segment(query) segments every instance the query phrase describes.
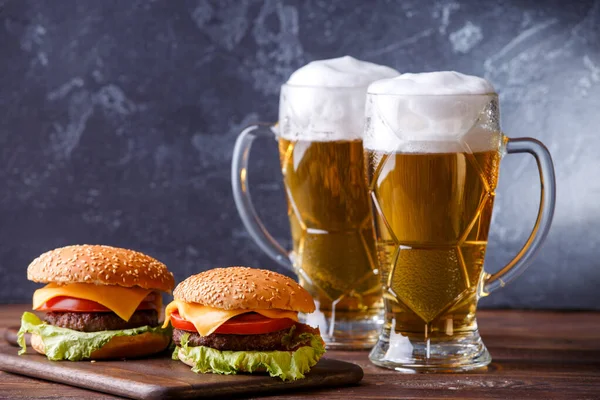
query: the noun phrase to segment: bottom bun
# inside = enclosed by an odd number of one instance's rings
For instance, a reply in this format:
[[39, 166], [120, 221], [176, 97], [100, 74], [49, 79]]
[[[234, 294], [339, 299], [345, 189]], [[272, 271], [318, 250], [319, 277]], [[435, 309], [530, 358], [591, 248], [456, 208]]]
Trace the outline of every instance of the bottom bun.
[[[96, 360], [122, 358], [132, 358], [145, 356], [157, 353], [166, 349], [170, 342], [171, 338], [165, 335], [148, 332], [132, 336], [118, 336], [114, 337], [99, 349], [92, 352], [89, 359]], [[45, 354], [45, 346], [40, 336], [36, 334], [31, 334], [31, 345], [34, 350], [41, 354]]]
[[189, 366], [194, 367], [195, 365], [194, 361], [190, 359], [185, 358], [183, 352], [182, 354], [182, 349], [179, 349], [178, 353], [178, 357], [180, 361], [181, 361]]

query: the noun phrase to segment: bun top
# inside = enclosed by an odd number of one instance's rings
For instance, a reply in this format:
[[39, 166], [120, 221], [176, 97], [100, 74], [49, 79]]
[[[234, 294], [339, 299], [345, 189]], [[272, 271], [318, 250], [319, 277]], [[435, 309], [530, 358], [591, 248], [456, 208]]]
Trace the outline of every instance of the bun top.
[[28, 266], [27, 273], [28, 279], [35, 282], [68, 284], [73, 283], [91, 283], [99, 285], [115, 285], [125, 287], [138, 286], [142, 288], [170, 292], [174, 286], [174, 277], [164, 264], [151, 257], [137, 251], [101, 245], [72, 245], [48, 251], [37, 258]]
[[267, 270], [236, 266], [234, 267], [212, 269], [189, 277], [178, 285], [174, 292], [174, 299], [189, 303], [194, 303], [226, 310], [253, 309], [278, 309], [309, 313], [315, 311], [315, 304], [309, 293], [296, 282], [289, 277]]

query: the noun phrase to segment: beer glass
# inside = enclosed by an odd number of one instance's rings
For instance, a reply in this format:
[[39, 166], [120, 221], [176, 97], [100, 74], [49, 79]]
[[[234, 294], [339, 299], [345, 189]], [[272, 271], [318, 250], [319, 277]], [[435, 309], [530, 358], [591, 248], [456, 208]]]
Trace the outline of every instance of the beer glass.
[[[368, 93], [367, 98], [364, 144], [366, 157], [365, 161], [375, 226], [379, 268], [382, 280], [384, 303], [384, 323], [378, 342], [369, 355], [375, 365], [409, 372], [464, 371], [482, 367], [490, 363], [491, 358], [479, 335], [475, 316], [478, 299], [503, 286], [523, 272], [545, 239], [551, 224], [555, 201], [555, 179], [551, 155], [541, 142], [531, 138], [508, 139], [500, 130], [497, 94], [473, 95], [401, 95]], [[536, 159], [541, 181], [541, 201], [536, 223], [526, 243], [511, 262], [494, 275], [484, 272], [484, 260], [501, 158], [506, 154], [529, 153]]]
[[[263, 251], [280, 264], [296, 273], [300, 283], [315, 299], [318, 311], [303, 320], [310, 324], [319, 326], [328, 347], [345, 348], [371, 348], [375, 344], [382, 321], [382, 295], [376, 260], [375, 240], [366, 179], [364, 172], [364, 158], [362, 141], [366, 87], [341, 88], [300, 86], [283, 84], [280, 95], [279, 123], [274, 126], [250, 126], [241, 133], [235, 145], [232, 166], [232, 179], [234, 198], [240, 215], [251, 236]], [[248, 186], [248, 161], [251, 144], [258, 137], [275, 138], [278, 142], [281, 167], [288, 205], [288, 214], [293, 246], [293, 250], [289, 252], [276, 242], [261, 222], [252, 203]]]

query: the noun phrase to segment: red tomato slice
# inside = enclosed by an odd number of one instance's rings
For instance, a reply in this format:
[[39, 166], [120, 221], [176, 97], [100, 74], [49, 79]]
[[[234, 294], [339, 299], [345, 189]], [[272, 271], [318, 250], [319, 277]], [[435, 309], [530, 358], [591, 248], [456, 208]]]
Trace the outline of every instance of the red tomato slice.
[[[251, 312], [234, 317], [226, 322], [216, 329], [214, 333], [225, 334], [237, 334], [241, 335], [262, 334], [269, 333], [289, 328], [297, 322], [288, 318], [269, 318], [257, 313]], [[179, 315], [178, 311], [171, 313], [171, 321], [174, 328], [192, 332], [198, 332], [193, 324]]]
[[177, 310], [172, 313], [171, 314], [171, 323], [174, 328], [191, 332], [197, 332], [197, 330], [194, 325], [190, 322], [181, 317]]
[[93, 301], [68, 297], [64, 296], [60, 296], [50, 299], [39, 307], [37, 310], [42, 311], [74, 312], [110, 312], [110, 310], [104, 306]]
[[[88, 300], [74, 298], [63, 296], [59, 296], [49, 300], [40, 306], [36, 311], [67, 312], [112, 312], [110, 309], [96, 302]], [[150, 293], [138, 307], [137, 310], [156, 310], [156, 304], [153, 300], [156, 298], [154, 293]]]
[[245, 335], [270, 333], [289, 328], [296, 323], [294, 320], [287, 318], [269, 318], [257, 313], [246, 313], [235, 317], [227, 321], [216, 330], [215, 333], [226, 334], [241, 334]]

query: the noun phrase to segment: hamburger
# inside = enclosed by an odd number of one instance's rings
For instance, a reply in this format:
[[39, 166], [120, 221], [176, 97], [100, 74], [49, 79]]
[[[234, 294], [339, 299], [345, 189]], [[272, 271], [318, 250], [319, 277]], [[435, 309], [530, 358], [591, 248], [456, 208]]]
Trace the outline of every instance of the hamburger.
[[230, 267], [213, 269], [190, 277], [179, 284], [174, 291], [174, 300], [166, 307], [164, 328], [170, 323], [173, 327], [173, 341], [176, 346], [172, 357], [192, 367], [192, 371], [203, 373], [235, 374], [239, 372], [266, 372], [283, 380], [294, 380], [302, 378], [318, 361], [325, 351], [319, 329], [298, 322], [298, 312], [309, 313], [315, 311], [315, 304], [309, 293], [292, 279], [271, 271], [242, 267]]
[[46, 355], [50, 360], [71, 360], [125, 358], [145, 356], [165, 350], [171, 339], [171, 330], [162, 328], [158, 321], [162, 311], [162, 292], [171, 292], [174, 286], [174, 277], [162, 263], [144, 254], [131, 250], [99, 245], [73, 245], [46, 252], [37, 258], [27, 267], [28, 280], [48, 284], [35, 291], [33, 297], [33, 310], [44, 313], [43, 320], [31, 312], [24, 312], [18, 337], [22, 355], [26, 350], [24, 334], [31, 333], [31, 345], [36, 352]]

